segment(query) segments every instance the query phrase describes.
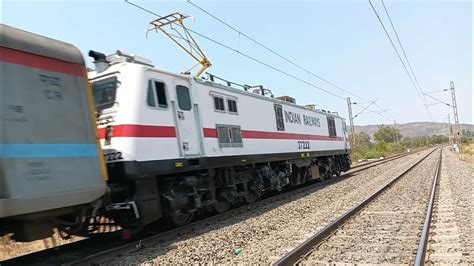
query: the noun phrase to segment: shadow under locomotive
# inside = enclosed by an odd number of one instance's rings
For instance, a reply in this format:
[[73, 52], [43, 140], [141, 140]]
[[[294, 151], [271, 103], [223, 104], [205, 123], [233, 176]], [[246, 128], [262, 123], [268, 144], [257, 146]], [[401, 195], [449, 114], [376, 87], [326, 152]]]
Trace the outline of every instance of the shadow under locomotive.
[[[175, 243], [178, 237], [180, 241], [198, 237], [204, 234], [240, 223], [259, 216], [299, 199], [303, 198], [315, 192], [357, 175], [359, 173], [348, 173], [338, 177], [333, 177], [324, 181], [316, 180], [307, 183], [303, 185], [285, 189], [283, 194], [279, 192], [273, 192], [265, 194], [261, 199], [253, 204], [246, 205], [242, 204], [235, 205], [231, 210], [224, 214], [208, 213], [199, 215], [195, 217], [198, 221], [180, 229], [180, 230], [157, 241], [147, 244], [142, 244], [140, 248], [146, 248], [159, 247], [149, 259], [153, 259], [167, 253], [176, 248]], [[156, 233], [155, 229], [159, 228], [159, 232], [167, 230], [171, 230], [176, 227], [171, 223], [164, 221], [160, 221], [146, 226], [144, 232], [151, 232]]]

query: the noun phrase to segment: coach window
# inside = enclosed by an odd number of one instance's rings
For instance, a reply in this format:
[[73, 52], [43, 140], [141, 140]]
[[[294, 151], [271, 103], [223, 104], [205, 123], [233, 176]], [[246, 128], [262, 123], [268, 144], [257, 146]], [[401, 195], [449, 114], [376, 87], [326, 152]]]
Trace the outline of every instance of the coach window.
[[327, 118], [329, 134], [329, 137], [336, 137], [337, 135], [335, 123], [334, 117], [332, 117], [328, 116]]
[[284, 120], [283, 118], [282, 105], [276, 104], [274, 106], [276, 121], [277, 130], [280, 131], [284, 131], [285, 129]]
[[225, 112], [225, 107], [224, 98], [219, 96], [214, 95], [213, 97], [214, 101], [214, 107], [215, 111]]
[[152, 107], [168, 108], [167, 107], [168, 105], [166, 96], [165, 85], [163, 82], [149, 80], [148, 84], [147, 99], [147, 104]]
[[187, 111], [191, 110], [191, 102], [190, 95], [188, 87], [180, 85], [178, 85], [176, 86], [176, 90], [177, 96], [179, 109], [184, 110], [182, 111]]
[[238, 114], [237, 103], [235, 99], [233, 99], [227, 98], [228, 112], [234, 114]]

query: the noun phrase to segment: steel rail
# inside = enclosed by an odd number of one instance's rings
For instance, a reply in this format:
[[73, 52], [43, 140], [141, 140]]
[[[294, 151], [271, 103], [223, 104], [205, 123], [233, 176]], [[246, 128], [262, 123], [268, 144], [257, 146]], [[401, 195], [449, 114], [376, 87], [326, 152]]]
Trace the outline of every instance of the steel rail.
[[[210, 222], [227, 218], [234, 214], [238, 214], [243, 211], [247, 211], [250, 207], [258, 207], [275, 201], [276, 200], [280, 199], [320, 187], [337, 181], [342, 179], [328, 179], [321, 182], [289, 191], [286, 193], [263, 199], [256, 202], [233, 209], [223, 213], [219, 214], [190, 223], [184, 227], [180, 227], [142, 239], [93, 254], [66, 264], [64, 265], [94, 265], [103, 263], [106, 260], [112, 258], [117, 255], [135, 251], [158, 243], [163, 239], [168, 239], [193, 230], [193, 228], [204, 226]], [[346, 176], [344, 175], [340, 177]]]
[[361, 168], [366, 169], [363, 167], [367, 166], [378, 165], [378, 163], [382, 163], [391, 161], [396, 159], [401, 158], [414, 153], [418, 152], [420, 151], [414, 151], [412, 152], [399, 154], [381, 159], [376, 160], [365, 163], [359, 164], [354, 166], [349, 169], [352, 170], [357, 170]]
[[[169, 238], [182, 232], [185, 228], [181, 227], [137, 241], [121, 246], [107, 250], [88, 256], [67, 264], [65, 265], [87, 265], [98, 264], [116, 255], [140, 249], [157, 243], [164, 238]], [[277, 196], [264, 199], [251, 204], [227, 211], [227, 212], [209, 217], [192, 223], [185, 227], [188, 228], [199, 226], [214, 220], [218, 220], [224, 217], [232, 216], [232, 214], [241, 212], [242, 210], [246, 210], [251, 206], [255, 207], [260, 205], [264, 205], [275, 200], [275, 198], [281, 197], [283, 198], [289, 196], [319, 187], [321, 187], [331, 183], [339, 181], [341, 179], [327, 179], [322, 182], [313, 184], [305, 187], [289, 191], [290, 193], [281, 194]], [[375, 161], [368, 164], [361, 165], [354, 171], [350, 171], [350, 170], [340, 177], [347, 178], [351, 176], [351, 174], [365, 170], [388, 162], [397, 159], [399, 159], [420, 151], [420, 150], [393, 156], [380, 160]]]
[[405, 156], [426, 150], [428, 148], [420, 148], [411, 151], [397, 154], [381, 159], [376, 160], [365, 163], [359, 164], [352, 167], [351, 166], [351, 170], [356, 169], [362, 168], [362, 167], [375, 164], [381, 162], [387, 162], [400, 158], [405, 157]]
[[[262, 199], [254, 203], [233, 209], [221, 214], [214, 215], [191, 223], [183, 227], [179, 227], [132, 242], [127, 242], [123, 245], [111, 247], [103, 245], [104, 250], [90, 254], [85, 253], [84, 257], [68, 262], [62, 262], [59, 264], [68, 265], [90, 265], [104, 260], [118, 254], [122, 254], [129, 251], [134, 251], [157, 242], [161, 239], [172, 237], [186, 231], [187, 229], [205, 224], [215, 220], [222, 219], [233, 214], [241, 212], [251, 207], [263, 205], [274, 201], [279, 198], [283, 198], [330, 184], [342, 180], [341, 178], [349, 178], [353, 174], [381, 165], [388, 162], [408, 156], [420, 151], [420, 150], [393, 156], [354, 167], [338, 178], [327, 179], [321, 182], [311, 184], [308, 186], [296, 188], [285, 193]], [[91, 238], [85, 239], [70, 243], [11, 258], [0, 262], [0, 266], [15, 265], [22, 265], [34, 263], [41, 261], [45, 258], [51, 258], [56, 257], [63, 252], [67, 254], [72, 251], [85, 250], [91, 245], [97, 245], [96, 242], [102, 242], [100, 236], [98, 235]], [[107, 245], [114, 241], [112, 233], [105, 237]]]
[[[179, 234], [185, 232], [194, 227], [203, 226], [207, 223], [216, 220], [223, 219], [233, 214], [239, 213], [246, 210], [250, 207], [255, 207], [273, 202], [276, 200], [317, 188], [342, 180], [341, 178], [349, 178], [351, 173], [347, 173], [338, 178], [327, 179], [321, 182], [311, 184], [308, 186], [301, 187], [267, 198], [262, 199], [256, 202], [233, 209], [226, 212], [208, 217], [188, 224], [183, 227], [179, 227], [138, 240], [121, 245], [109, 248], [105, 247], [104, 250], [91, 254], [87, 254], [82, 258], [65, 263], [64, 265], [82, 265], [93, 264], [106, 258], [110, 258], [115, 254], [120, 254], [129, 251], [137, 250], [151, 244], [155, 243], [164, 238], [169, 238]], [[55, 247], [11, 258], [0, 262], [0, 266], [17, 265], [23, 265], [38, 262], [37, 257], [41, 261], [43, 257], [53, 257], [62, 252], [65, 251], [86, 249], [88, 245], [101, 240], [98, 235], [95, 239], [91, 238], [85, 239]], [[363, 169], [359, 169], [359, 171], [377, 166], [378, 164]], [[113, 241], [113, 238], [107, 238], [108, 241]]]
[[430, 198], [427, 208], [423, 228], [418, 247], [417, 251], [414, 265], [417, 266], [424, 265], [424, 263], [427, 251], [427, 247], [429, 236], [431, 222], [434, 204], [437, 184], [438, 184], [438, 180], [440, 176], [442, 164], [442, 149], [441, 149], [437, 165], [435, 174], [433, 180]]
[[403, 172], [388, 182], [361, 202], [343, 214], [333, 222], [329, 224], [312, 236], [299, 245], [277, 261], [272, 265], [277, 266], [295, 265], [310, 253], [312, 252], [314, 247], [318, 245], [342, 225], [367, 205], [379, 195], [394, 184], [397, 181], [408, 173], [435, 151], [439, 148], [435, 148]]

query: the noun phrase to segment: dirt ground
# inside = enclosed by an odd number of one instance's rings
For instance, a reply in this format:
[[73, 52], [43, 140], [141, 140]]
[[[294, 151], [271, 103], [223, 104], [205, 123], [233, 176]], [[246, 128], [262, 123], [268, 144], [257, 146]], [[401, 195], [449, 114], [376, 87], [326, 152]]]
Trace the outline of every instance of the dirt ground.
[[77, 237], [73, 237], [67, 240], [62, 239], [56, 232], [52, 237], [43, 240], [39, 240], [30, 242], [22, 243], [11, 240], [11, 235], [0, 237], [0, 260], [4, 260], [10, 258], [22, 255], [44, 249], [53, 247], [80, 240], [83, 238]]
[[472, 167], [474, 167], [474, 143], [469, 143], [471, 144], [464, 144], [462, 147], [462, 159], [467, 162], [469, 162]]

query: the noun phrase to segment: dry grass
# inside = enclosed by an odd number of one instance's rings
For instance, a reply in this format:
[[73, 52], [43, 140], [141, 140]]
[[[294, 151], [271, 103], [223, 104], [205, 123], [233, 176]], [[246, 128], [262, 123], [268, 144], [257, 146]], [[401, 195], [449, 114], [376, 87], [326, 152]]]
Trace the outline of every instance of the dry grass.
[[474, 143], [469, 143], [471, 144], [463, 144], [461, 152], [462, 152], [462, 157], [465, 161], [470, 163], [470, 165], [474, 167]]
[[[66, 240], [60, 237], [57, 229], [54, 229], [54, 234], [50, 237], [45, 239], [29, 242], [16, 242], [11, 239], [11, 235], [7, 235], [0, 238], [0, 261], [10, 258], [26, 254], [53, 247], [59, 246], [84, 239], [84, 237], [75, 236], [71, 236], [71, 238]], [[100, 226], [95, 233], [108, 233], [117, 231], [121, 229], [121, 227], [113, 225], [111, 226]], [[100, 217], [99, 222], [104, 224], [109, 223], [113, 223], [113, 221], [105, 217]]]
[[11, 235], [0, 237], [0, 260], [4, 260], [10, 258], [37, 251], [69, 243], [77, 241], [83, 238], [78, 237], [72, 237], [67, 240], [62, 239], [56, 232], [53, 236], [46, 239], [29, 242], [16, 242], [11, 239]]

